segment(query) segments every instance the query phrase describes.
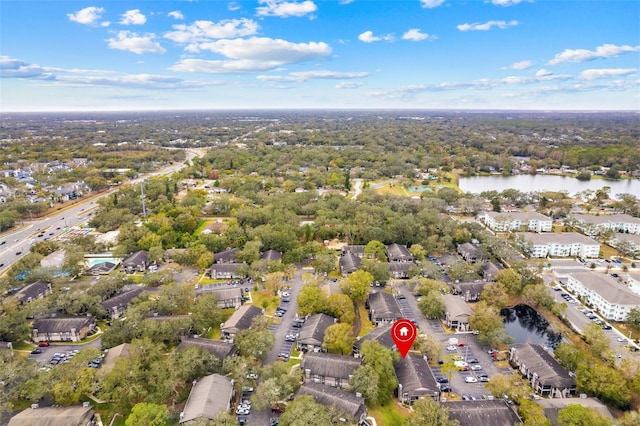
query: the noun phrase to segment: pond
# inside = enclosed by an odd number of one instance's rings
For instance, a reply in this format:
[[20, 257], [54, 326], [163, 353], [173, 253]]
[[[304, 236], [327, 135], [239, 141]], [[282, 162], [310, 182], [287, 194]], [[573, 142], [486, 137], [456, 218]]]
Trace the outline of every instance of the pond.
[[562, 176], [550, 175], [534, 175], [522, 174], [524, 175], [504, 176], [483, 176], [461, 177], [459, 181], [459, 186], [462, 191], [475, 194], [479, 194], [484, 191], [495, 190], [500, 192], [506, 189], [515, 189], [522, 192], [553, 191], [566, 190], [572, 196], [577, 192], [588, 190], [597, 190], [606, 186], [610, 187], [610, 197], [615, 199], [617, 194], [628, 193], [640, 198], [640, 182], [636, 179], [615, 180], [595, 179], [587, 181], [581, 181], [575, 178]]
[[523, 343], [542, 344], [554, 348], [563, 340], [562, 334], [553, 331], [549, 329], [549, 323], [534, 309], [526, 305], [518, 305], [511, 308], [503, 308], [500, 312], [504, 319], [504, 325], [509, 335], [515, 340], [514, 343]]

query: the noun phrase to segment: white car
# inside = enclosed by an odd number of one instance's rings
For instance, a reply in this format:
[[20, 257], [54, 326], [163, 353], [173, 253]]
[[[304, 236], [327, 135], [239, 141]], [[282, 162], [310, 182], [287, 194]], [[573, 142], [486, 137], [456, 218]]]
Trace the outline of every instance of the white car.
[[627, 340], [627, 339], [622, 337], [618, 337], [617, 340], [619, 342], [626, 342]]
[[463, 361], [455, 361], [454, 364], [455, 367], [467, 367], [468, 365], [468, 363]]
[[456, 346], [450, 345], [445, 348], [449, 351], [455, 351], [457, 350]]
[[471, 366], [471, 370], [475, 371], [480, 370], [483, 368], [479, 365], [475, 364]]
[[249, 415], [250, 413], [250, 409], [243, 408], [240, 408], [236, 409], [236, 414], [239, 415]]
[[468, 376], [469, 377], [465, 377], [465, 382], [468, 383], [477, 383], [478, 381], [478, 379], [474, 377]]

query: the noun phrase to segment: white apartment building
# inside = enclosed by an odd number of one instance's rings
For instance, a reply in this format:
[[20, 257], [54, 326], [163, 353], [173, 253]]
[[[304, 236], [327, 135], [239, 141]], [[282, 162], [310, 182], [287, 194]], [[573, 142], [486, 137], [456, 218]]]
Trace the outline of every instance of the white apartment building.
[[498, 212], [488, 211], [480, 214], [480, 219], [491, 229], [498, 232], [517, 231], [548, 232], [552, 232], [552, 219], [542, 214], [535, 212]]
[[625, 321], [628, 313], [631, 309], [640, 307], [640, 296], [631, 291], [625, 284], [619, 282], [608, 274], [592, 271], [569, 273], [566, 288], [583, 298], [599, 312], [602, 316], [611, 321]]
[[631, 273], [623, 275], [623, 279], [626, 284], [627, 284], [629, 289], [633, 292], [638, 295], [640, 295], [640, 273]]
[[523, 239], [528, 247], [530, 256], [535, 258], [554, 257], [570, 257], [593, 258], [598, 258], [600, 250], [600, 243], [593, 239], [575, 232], [569, 232], [567, 233], [519, 233], [518, 236]]
[[585, 234], [592, 235], [608, 230], [612, 230], [618, 232], [633, 234], [640, 234], [640, 218], [636, 218], [626, 214], [602, 215], [600, 216], [584, 214], [576, 214], [571, 216], [576, 222], [576, 227], [584, 232]]

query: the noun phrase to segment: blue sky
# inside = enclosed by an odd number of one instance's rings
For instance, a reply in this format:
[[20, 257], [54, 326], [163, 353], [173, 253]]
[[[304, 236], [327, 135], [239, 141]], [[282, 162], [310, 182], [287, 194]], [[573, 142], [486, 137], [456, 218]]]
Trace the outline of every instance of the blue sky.
[[365, 108], [595, 110], [640, 110], [640, 3], [636, 0], [410, 0], [390, 1], [362, 0], [152, 1], [54, 1], [0, 0], [0, 111], [283, 108]]

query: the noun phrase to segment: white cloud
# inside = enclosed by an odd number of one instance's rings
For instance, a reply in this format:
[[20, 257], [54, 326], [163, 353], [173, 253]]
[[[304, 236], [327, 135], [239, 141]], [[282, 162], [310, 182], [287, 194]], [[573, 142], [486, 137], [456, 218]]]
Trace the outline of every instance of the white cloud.
[[355, 89], [364, 86], [364, 84], [363, 83], [355, 82], [340, 82], [334, 87], [337, 89]]
[[258, 24], [254, 20], [243, 18], [242, 19], [224, 20], [217, 22], [202, 20], [196, 21], [190, 25], [181, 24], [177, 25], [173, 25], [174, 30], [165, 34], [164, 37], [173, 41], [181, 43], [193, 43], [218, 39], [250, 36], [256, 34], [259, 28]]
[[168, 16], [172, 17], [175, 19], [180, 20], [184, 20], [184, 16], [181, 11], [177, 10], [176, 10], [168, 13]]
[[0, 56], [0, 78], [36, 78], [40, 79], [45, 78], [50, 78], [51, 74], [46, 70], [38, 65], [28, 63], [24, 61], [6, 56]]
[[555, 65], [567, 62], [582, 62], [602, 58], [608, 58], [618, 56], [623, 53], [640, 51], [640, 46], [632, 46], [626, 45], [620, 46], [612, 44], [605, 44], [600, 46], [599, 46], [593, 51], [582, 49], [566, 49], [561, 53], [554, 55], [556, 56], [547, 63], [550, 65]]
[[582, 80], [592, 80], [611, 77], [614, 76], [624, 76], [636, 73], [638, 70], [634, 68], [629, 69], [588, 69], [583, 71], [579, 74], [578, 78]]
[[154, 41], [156, 35], [150, 34], [142, 35], [129, 31], [119, 31], [116, 38], [111, 38], [106, 40], [109, 48], [128, 51], [138, 54], [149, 53], [165, 53], [166, 49], [161, 46], [158, 42]]
[[437, 38], [434, 36], [430, 36], [430, 35], [426, 33], [422, 33], [420, 29], [414, 28], [410, 29], [403, 34], [402, 39], [405, 40], [416, 41], [420, 41], [428, 39], [432, 39]]
[[424, 8], [434, 8], [438, 7], [443, 4], [445, 0], [420, 0], [421, 6]]
[[313, 1], [307, 0], [300, 2], [281, 0], [259, 0], [259, 4], [264, 4], [265, 6], [256, 7], [256, 12], [258, 16], [269, 16], [288, 17], [292, 16], [299, 17], [313, 13], [317, 10], [317, 6]]
[[491, 3], [494, 5], [502, 6], [504, 7], [516, 5], [520, 3], [521, 3], [522, 0], [491, 0]]
[[87, 7], [76, 12], [67, 14], [67, 16], [71, 21], [87, 25], [96, 25], [104, 12], [104, 8], [90, 6], [92, 7]]
[[456, 26], [459, 31], [487, 31], [494, 27], [501, 29], [505, 29], [509, 27], [516, 26], [520, 23], [515, 20], [509, 21], [509, 22], [501, 20], [500, 21], [493, 20], [483, 23], [475, 23], [471, 24], [467, 23]]
[[280, 39], [252, 37], [248, 39], [225, 39], [191, 46], [192, 50], [197, 51], [205, 50], [222, 55], [232, 60], [215, 60], [183, 59], [176, 64], [170, 69], [177, 71], [218, 73], [253, 72], [271, 70], [283, 65], [327, 58], [332, 51], [329, 45], [323, 42], [293, 43]]
[[535, 74], [536, 77], [546, 77], [552, 75], [553, 73], [549, 71], [544, 69], [539, 69]]
[[241, 7], [238, 3], [234, 2], [230, 2], [227, 7], [229, 11], [236, 11], [240, 9], [241, 9]]
[[372, 31], [368, 30], [360, 34], [358, 37], [359, 40], [366, 43], [370, 43], [384, 40], [385, 41], [393, 41], [393, 34], [389, 34], [381, 36], [374, 36]]
[[134, 10], [129, 10], [122, 14], [122, 18], [119, 23], [123, 25], [142, 25], [146, 23], [146, 19], [145, 15], [141, 13], [139, 9], [132, 9]]
[[355, 79], [364, 78], [370, 75], [368, 72], [341, 72], [325, 70], [317, 70], [313, 71], [309, 71], [293, 72], [285, 76], [269, 76], [271, 75], [258, 76], [257, 79], [265, 81], [290, 82], [301, 82], [316, 79]]
[[522, 61], [516, 62], [506, 67], [502, 67], [502, 69], [506, 69], [521, 70], [527, 69], [533, 66], [533, 62], [529, 60], [524, 60]]
[[346, 5], [354, 2], [356, 0], [339, 0], [339, 4], [344, 5]]

